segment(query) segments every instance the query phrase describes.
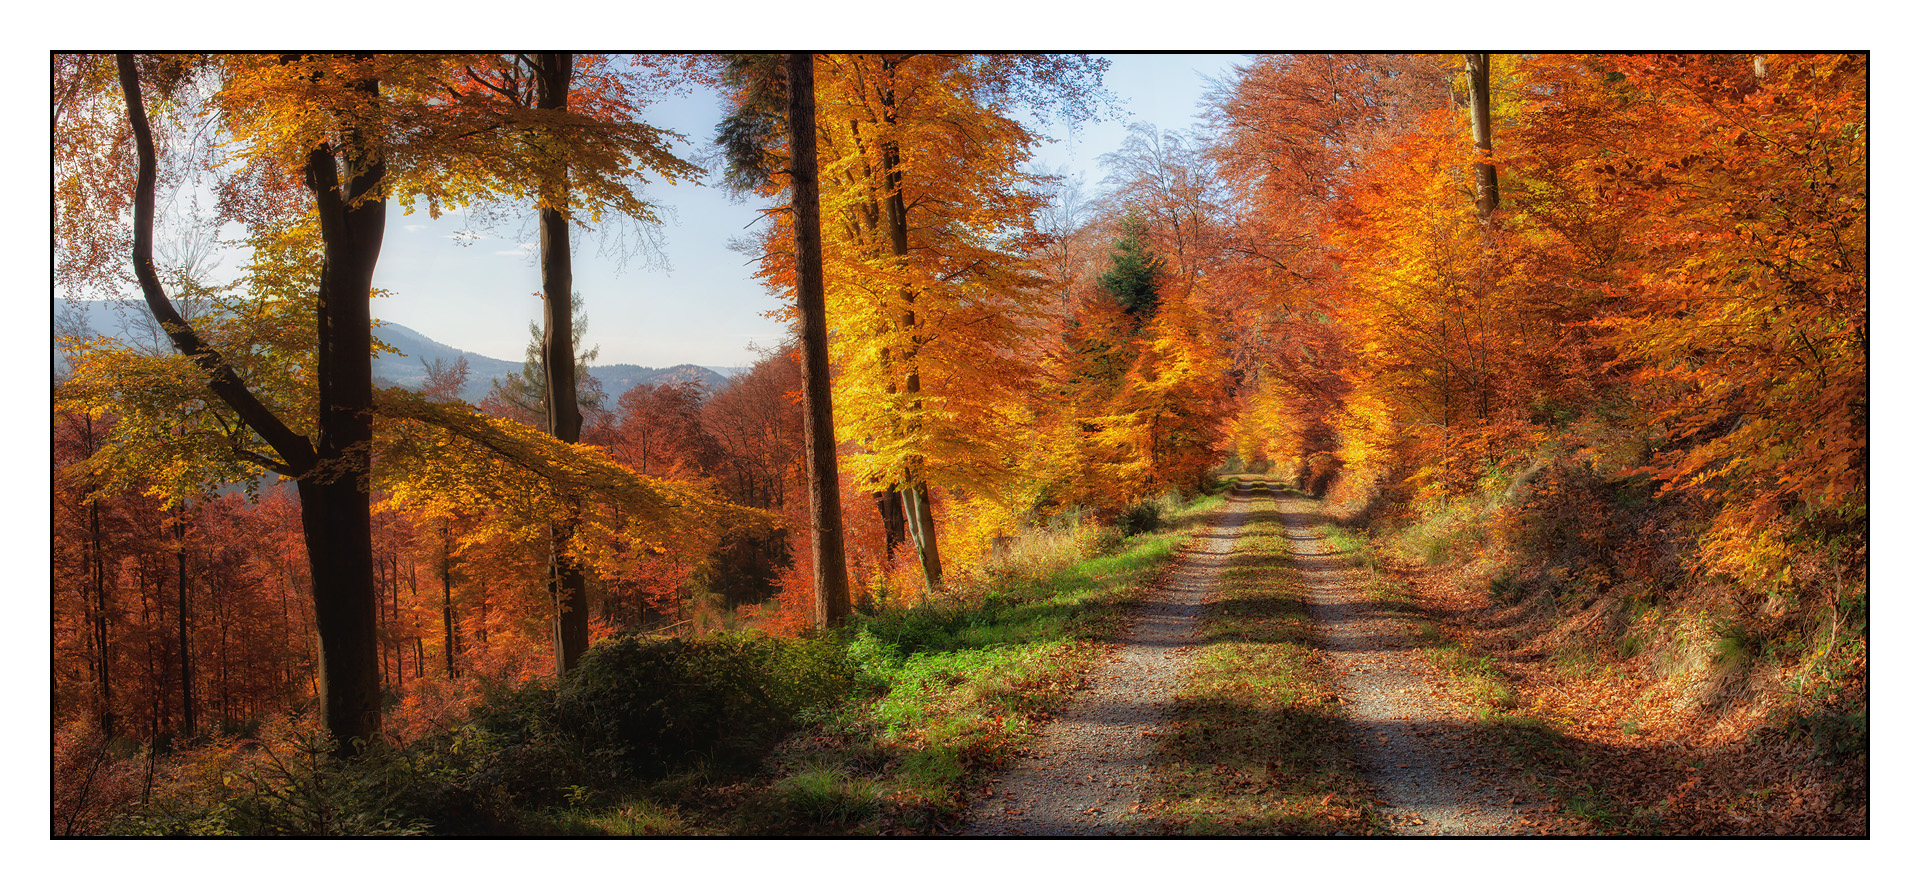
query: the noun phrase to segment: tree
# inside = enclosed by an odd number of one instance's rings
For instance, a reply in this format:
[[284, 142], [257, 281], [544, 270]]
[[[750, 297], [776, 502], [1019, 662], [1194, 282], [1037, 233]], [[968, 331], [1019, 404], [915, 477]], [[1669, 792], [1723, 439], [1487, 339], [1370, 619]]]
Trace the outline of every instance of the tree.
[[[154, 195], [158, 164], [135, 57], [120, 53], [116, 62], [138, 160], [134, 202], [133, 268], [149, 308], [166, 329], [174, 347], [208, 377], [207, 386], [274, 454], [248, 456], [298, 481], [321, 645], [322, 714], [329, 729], [344, 745], [378, 743], [380, 716], [366, 462], [372, 438], [372, 389], [369, 303], [372, 274], [384, 228], [385, 200], [381, 193], [386, 167], [361, 123], [369, 106], [378, 105], [380, 76], [363, 58], [327, 59], [292, 57], [279, 61], [315, 87], [304, 109], [309, 134], [300, 166], [319, 221], [322, 254], [315, 317], [319, 344], [314, 371], [320, 394], [313, 436], [301, 435], [255, 394], [218, 351], [206, 344], [174, 309], [153, 263]], [[279, 71], [256, 63], [228, 74], [236, 81]], [[248, 124], [235, 117], [234, 128], [246, 132]]]
[[840, 437], [859, 446], [849, 463], [864, 487], [882, 494], [881, 504], [897, 504], [929, 591], [941, 585], [942, 560], [932, 492], [999, 500], [1019, 484], [1006, 457], [1019, 447], [1018, 398], [1036, 374], [1029, 342], [1045, 309], [1046, 284], [1037, 257], [1043, 241], [1035, 220], [1046, 201], [1039, 178], [1021, 169], [1035, 138], [1009, 114], [1013, 105], [1078, 116], [1097, 88], [1100, 64], [1084, 57], [988, 56], [928, 53], [833, 54], [823, 58], [821, 146], [828, 206], [837, 209], [826, 221], [829, 314], [834, 318]]
[[1097, 279], [1098, 290], [1135, 319], [1137, 323], [1144, 324], [1152, 319], [1159, 304], [1159, 294], [1166, 265], [1165, 260], [1147, 247], [1144, 241], [1146, 224], [1137, 211], [1130, 208], [1122, 221], [1120, 238], [1114, 243], [1110, 253], [1108, 267]]
[[665, 478], [706, 478], [718, 475], [721, 462], [720, 448], [700, 420], [709, 395], [700, 383], [684, 382], [663, 385], [641, 384], [623, 393], [618, 402], [617, 421], [606, 442], [610, 452], [641, 474]]
[[1205, 312], [1196, 305], [1192, 283], [1167, 277], [1165, 259], [1147, 244], [1149, 234], [1142, 216], [1129, 210], [1089, 304], [1083, 308], [1066, 338], [1069, 400], [1081, 431], [1076, 447], [1082, 452], [1080, 499], [1111, 509], [1169, 486], [1196, 487], [1205, 471], [1216, 463], [1222, 389], [1227, 368]]
[[[582, 414], [578, 396], [571, 261], [573, 223], [581, 212], [597, 222], [604, 210], [617, 211], [645, 225], [657, 222], [649, 205], [637, 199], [627, 181], [651, 172], [669, 180], [695, 174], [695, 169], [666, 150], [668, 133], [640, 123], [631, 80], [605, 57], [550, 52], [509, 54], [467, 66], [449, 90], [479, 118], [500, 121], [498, 150], [509, 166], [502, 176], [477, 184], [491, 199], [517, 199], [532, 191], [538, 218], [544, 319], [539, 357], [545, 388], [540, 394], [548, 433], [567, 443], [581, 442]], [[563, 519], [554, 527], [550, 579], [555, 608], [555, 658], [561, 674], [571, 670], [588, 644], [586, 577], [582, 567], [566, 560], [571, 523]], [[585, 82], [576, 100], [576, 64], [584, 65]]]
[[783, 224], [792, 246], [767, 261], [783, 264], [794, 293], [809, 502], [815, 627], [824, 628], [842, 621], [851, 612], [835, 443], [819, 209], [820, 167], [818, 161], [814, 55], [805, 53], [728, 56], [723, 80], [734, 92], [733, 110], [717, 129], [715, 140], [727, 158], [727, 183], [738, 192], [784, 192], [789, 197]]
[[1476, 210], [1483, 219], [1490, 217], [1500, 203], [1495, 167], [1492, 161], [1492, 119], [1489, 83], [1491, 57], [1490, 53], [1466, 53], [1465, 57], [1468, 70], [1473, 139], [1477, 155], [1474, 161]]
[[[518, 371], [509, 371], [504, 378], [496, 378], [478, 407], [497, 416], [517, 421], [551, 434], [547, 402], [549, 383], [544, 356], [547, 338], [544, 321], [535, 321], [528, 324], [529, 339], [524, 351], [522, 368]], [[585, 368], [599, 356], [599, 346], [584, 347], [589, 322], [580, 294], [575, 293], [571, 301], [573, 313], [571, 328], [573, 362], [577, 368]], [[601, 383], [592, 373], [583, 370], [576, 373], [574, 381], [575, 403], [584, 419], [601, 413], [605, 397]]]
[[[547, 156], [564, 157], [570, 207], [652, 219], [631, 185], [644, 172], [692, 170], [664, 149], [662, 132], [631, 120], [632, 104], [616, 89], [596, 91], [583, 112], [508, 103], [472, 74], [489, 66], [488, 57], [438, 54], [169, 57], [143, 61], [150, 74], [138, 74], [131, 56], [118, 65], [139, 174], [123, 194], [110, 177], [87, 177], [113, 157], [112, 139], [85, 138], [112, 119], [90, 111], [104, 102], [88, 64], [62, 65], [61, 116], [84, 149], [58, 158], [61, 231], [113, 230], [121, 194], [135, 199], [135, 269], [143, 295], [186, 363], [103, 363], [81, 396], [102, 409], [129, 386], [148, 386], [147, 398], [216, 405], [182, 443], [166, 442], [131, 423], [122, 431], [156, 454], [203, 445], [208, 467], [238, 475], [241, 460], [296, 480], [300, 487], [323, 650], [321, 657], [329, 726], [342, 741], [373, 741], [379, 728], [377, 645], [366, 478], [375, 414], [371, 383], [370, 284], [390, 199], [440, 208], [542, 192], [554, 165], [523, 152], [523, 135], [536, 128]], [[152, 261], [153, 206], [160, 161], [139, 89], [144, 76], [169, 89], [203, 70], [218, 72], [217, 84], [162, 107], [197, 103], [232, 135], [213, 171], [224, 217], [248, 225], [254, 252], [248, 295], [237, 316], [202, 329], [175, 310]], [[111, 278], [86, 250], [60, 248], [63, 279]], [[182, 464], [168, 472], [183, 479], [189, 470]]]
[[1643, 469], [1670, 489], [1708, 496], [1717, 509], [1703, 548], [1710, 563], [1759, 589], [1793, 583], [1796, 529], [1821, 528], [1812, 538], [1843, 541], [1864, 529], [1868, 489], [1866, 60], [1858, 55], [1767, 55], [1762, 63], [1732, 55], [1558, 56], [1526, 60], [1525, 74], [1537, 81], [1507, 142], [1525, 163], [1510, 165], [1509, 199], [1547, 235], [1541, 267], [1568, 284], [1554, 290], [1557, 301], [1580, 300], [1647, 412], [1650, 455]]
[[801, 379], [802, 399], [806, 406], [805, 429], [811, 513], [814, 523], [813, 556], [817, 627], [824, 628], [840, 624], [851, 611], [845, 563], [827, 345], [828, 336], [822, 263], [815, 119], [814, 61], [811, 53], [789, 53], [786, 60], [788, 137], [792, 153], [790, 172], [795, 264], [795, 299], [800, 318], [799, 337], [804, 355]]
[[[1349, 457], [1360, 458], [1359, 443], [1375, 441], [1370, 434], [1337, 434], [1334, 427], [1347, 418], [1338, 408], [1379, 404], [1369, 396], [1352, 394], [1351, 362], [1359, 353], [1352, 327], [1333, 301], [1353, 267], [1336, 262], [1339, 227], [1375, 174], [1389, 167], [1379, 154], [1425, 126], [1429, 115], [1452, 107], [1452, 61], [1426, 55], [1262, 55], [1208, 94], [1205, 114], [1213, 132], [1204, 149], [1229, 198], [1215, 203], [1233, 208], [1212, 287], [1231, 301], [1213, 300], [1227, 335], [1237, 340], [1233, 358], [1242, 409], [1232, 425], [1248, 456], [1287, 461], [1334, 461], [1344, 441]], [[1353, 465], [1348, 468], [1356, 478], [1373, 467]]]

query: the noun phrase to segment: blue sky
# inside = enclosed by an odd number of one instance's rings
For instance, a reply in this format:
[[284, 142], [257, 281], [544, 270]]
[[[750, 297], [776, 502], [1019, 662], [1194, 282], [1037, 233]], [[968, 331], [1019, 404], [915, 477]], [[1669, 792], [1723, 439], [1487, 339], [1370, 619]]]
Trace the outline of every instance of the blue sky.
[[[601, 346], [598, 364], [625, 363], [661, 367], [689, 363], [719, 367], [749, 365], [756, 359], [749, 345], [772, 346], [782, 338], [781, 326], [763, 315], [778, 304], [751, 275], [750, 259], [725, 245], [757, 224], [758, 211], [753, 203], [735, 203], [719, 188], [687, 185], [667, 187], [654, 184], [647, 196], [672, 211], [663, 232], [666, 269], [648, 268], [637, 258], [620, 265], [591, 238], [576, 242], [575, 287], [582, 295], [589, 321], [587, 343]], [[432, 221], [423, 212], [391, 216], [375, 284], [395, 294], [373, 306], [377, 317], [410, 327], [436, 340], [490, 357], [518, 359], [528, 341], [528, 326], [541, 312], [531, 213], [486, 230], [465, 244], [454, 236], [469, 225], [466, 213], [456, 210]], [[1216, 54], [1125, 54], [1114, 56], [1105, 84], [1121, 101], [1122, 119], [1079, 127], [1070, 137], [1063, 124], [1047, 134], [1059, 140], [1037, 151], [1036, 162], [1045, 169], [1083, 173], [1089, 188], [1100, 183], [1099, 156], [1121, 146], [1128, 121], [1143, 121], [1167, 130], [1192, 127], [1208, 77], [1221, 77], [1247, 56]], [[648, 122], [686, 134], [688, 152], [703, 152], [723, 111], [717, 94], [703, 93], [660, 103]]]

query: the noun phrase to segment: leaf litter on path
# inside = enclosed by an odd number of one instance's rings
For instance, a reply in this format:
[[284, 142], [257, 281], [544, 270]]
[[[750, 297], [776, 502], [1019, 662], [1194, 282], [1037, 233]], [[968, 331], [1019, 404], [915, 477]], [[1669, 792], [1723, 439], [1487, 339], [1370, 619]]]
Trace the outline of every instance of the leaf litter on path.
[[1361, 768], [1376, 791], [1389, 833], [1448, 836], [1534, 834], [1511, 800], [1525, 800], [1531, 796], [1488, 780], [1506, 773], [1503, 762], [1483, 752], [1461, 750], [1467, 743], [1458, 733], [1473, 720], [1438, 691], [1446, 681], [1421, 655], [1414, 623], [1371, 601], [1362, 583], [1363, 571], [1315, 529], [1318, 516], [1307, 499], [1292, 495], [1278, 498], [1293, 554], [1305, 584], [1309, 611], [1322, 636], [1320, 645], [1357, 744]]

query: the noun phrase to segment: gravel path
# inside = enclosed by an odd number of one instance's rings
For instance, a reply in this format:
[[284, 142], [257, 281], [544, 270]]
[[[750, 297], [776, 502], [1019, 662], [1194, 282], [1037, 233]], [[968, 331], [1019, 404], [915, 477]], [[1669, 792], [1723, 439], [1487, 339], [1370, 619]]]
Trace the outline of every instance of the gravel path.
[[1530, 799], [1503, 784], [1508, 772], [1500, 760], [1473, 750], [1464, 735], [1470, 717], [1436, 691], [1443, 678], [1420, 653], [1413, 623], [1371, 604], [1361, 582], [1365, 574], [1316, 531], [1317, 513], [1309, 500], [1282, 494], [1276, 498], [1308, 596], [1309, 611], [1322, 633], [1322, 649], [1348, 718], [1353, 722], [1362, 768], [1375, 789], [1392, 833], [1406, 835], [1508, 835], [1535, 832], [1521, 824], [1521, 810], [1512, 803]]
[[1155, 738], [1164, 731], [1169, 706], [1184, 677], [1206, 595], [1233, 549], [1249, 495], [1243, 482], [1230, 495], [1227, 509], [1212, 528], [1196, 535], [1153, 591], [1149, 590], [1111, 659], [1089, 673], [1084, 688], [1043, 730], [1029, 750], [970, 811], [963, 834], [977, 836], [1078, 836], [1121, 835], [1151, 832], [1138, 813], [1150, 785]]

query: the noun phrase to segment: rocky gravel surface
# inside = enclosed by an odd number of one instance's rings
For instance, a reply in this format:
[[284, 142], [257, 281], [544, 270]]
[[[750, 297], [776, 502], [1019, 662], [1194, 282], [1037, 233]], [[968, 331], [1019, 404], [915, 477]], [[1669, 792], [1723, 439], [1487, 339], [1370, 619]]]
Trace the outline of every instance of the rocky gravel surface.
[[1321, 634], [1321, 652], [1347, 716], [1352, 723], [1362, 769], [1374, 787], [1391, 834], [1456, 836], [1529, 834], [1535, 831], [1525, 822], [1522, 807], [1534, 803], [1510, 784], [1513, 776], [1503, 761], [1473, 747], [1467, 738], [1469, 716], [1439, 691], [1445, 679], [1423, 656], [1414, 623], [1374, 604], [1364, 591], [1365, 569], [1355, 565], [1315, 529], [1318, 516], [1310, 500], [1284, 494], [1277, 498], [1296, 563], [1300, 567], [1310, 612]]
[[1229, 504], [1212, 528], [1196, 534], [1153, 590], [1146, 594], [1128, 631], [1119, 640], [1113, 657], [1089, 673], [1084, 687], [1047, 726], [1025, 754], [970, 811], [962, 833], [977, 836], [1100, 836], [1151, 833], [1138, 813], [1151, 786], [1154, 749], [1191, 656], [1204, 601], [1218, 573], [1228, 563], [1249, 497], [1243, 484], [1229, 495]]

